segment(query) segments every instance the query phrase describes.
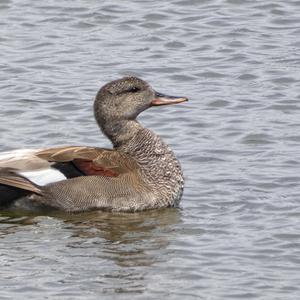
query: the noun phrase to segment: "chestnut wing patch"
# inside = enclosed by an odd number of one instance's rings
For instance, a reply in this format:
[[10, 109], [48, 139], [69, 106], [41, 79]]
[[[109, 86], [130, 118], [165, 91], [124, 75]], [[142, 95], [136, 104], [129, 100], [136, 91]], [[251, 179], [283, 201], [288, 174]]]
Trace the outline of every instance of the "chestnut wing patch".
[[74, 159], [73, 162], [74, 165], [83, 173], [88, 176], [96, 175], [101, 176], [112, 177], [116, 177], [120, 174], [112, 170], [106, 168], [95, 163], [94, 161], [82, 159]]

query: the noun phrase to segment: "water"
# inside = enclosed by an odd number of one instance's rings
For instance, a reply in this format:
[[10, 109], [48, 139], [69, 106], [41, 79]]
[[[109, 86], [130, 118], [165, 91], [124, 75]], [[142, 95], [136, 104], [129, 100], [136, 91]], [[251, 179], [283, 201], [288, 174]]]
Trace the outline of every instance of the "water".
[[37, 148], [46, 146], [74, 144], [109, 146], [109, 142], [100, 133], [93, 119], [92, 102], [97, 91], [104, 83], [128, 74], [138, 75], [147, 80], [159, 91], [189, 97], [191, 102], [172, 107], [152, 108], [140, 117], [141, 122], [161, 135], [173, 148], [183, 165], [186, 182], [181, 208], [133, 214], [113, 214], [94, 212], [75, 215], [60, 213], [52, 215], [9, 214], [3, 211], [0, 216], [1, 247], [0, 252], [1, 299], [240, 299], [299, 299], [300, 229], [300, 165], [299, 103], [300, 99], [300, 1], [243, 1], [239, 0], [185, 1], [83, 1], [57, 1], [43, 2], [24, 0], [0, 0], [0, 7], [0, 109], [1, 151], [18, 148]]

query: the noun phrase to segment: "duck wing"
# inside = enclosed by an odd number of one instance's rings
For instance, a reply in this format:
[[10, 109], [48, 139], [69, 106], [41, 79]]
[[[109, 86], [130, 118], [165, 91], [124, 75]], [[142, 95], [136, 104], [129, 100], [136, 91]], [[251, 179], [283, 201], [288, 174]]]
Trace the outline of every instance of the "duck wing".
[[1, 202], [6, 203], [17, 199], [21, 196], [26, 196], [33, 193], [42, 196], [44, 192], [44, 186], [64, 181], [68, 181], [77, 177], [97, 177], [101, 178], [124, 177], [136, 177], [138, 166], [135, 160], [130, 157], [126, 154], [115, 150], [93, 147], [70, 146], [68, 147], [60, 147], [37, 150], [20, 150], [3, 154], [0, 155], [0, 192]]
[[58, 167], [60, 163], [70, 163], [86, 176], [97, 175], [111, 177], [116, 177], [123, 174], [131, 172], [138, 169], [136, 161], [123, 152], [104, 148], [88, 147], [73, 146], [69, 147], [64, 147], [52, 148], [39, 151], [35, 154], [37, 157], [50, 163], [55, 163]]

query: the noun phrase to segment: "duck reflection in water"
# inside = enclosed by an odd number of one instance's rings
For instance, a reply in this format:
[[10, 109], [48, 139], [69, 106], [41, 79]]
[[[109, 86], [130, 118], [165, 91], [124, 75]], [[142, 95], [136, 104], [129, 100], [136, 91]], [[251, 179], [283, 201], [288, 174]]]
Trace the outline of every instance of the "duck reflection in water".
[[138, 214], [124, 213], [100, 213], [96, 211], [80, 214], [70, 215], [64, 220], [66, 224], [71, 225], [74, 232], [73, 237], [81, 238], [67, 246], [73, 247], [86, 247], [85, 244], [88, 240], [98, 247], [99, 252], [97, 257], [112, 260], [118, 265], [126, 267], [129, 266], [143, 266], [150, 265], [163, 257], [158, 258], [154, 251], [159, 250], [161, 255], [161, 249], [167, 250], [170, 238], [176, 234], [176, 226], [181, 223], [181, 214], [179, 209], [161, 209], [161, 210], [142, 212]]
[[[47, 213], [43, 216], [35, 214], [25, 217], [23, 212], [1, 213], [2, 232], [2, 238], [7, 238], [11, 241], [16, 240], [16, 246], [22, 244], [22, 249], [28, 249], [24, 252], [16, 254], [27, 260], [34, 266], [42, 261], [44, 273], [56, 278], [55, 283], [60, 277], [66, 288], [72, 288], [75, 283], [77, 289], [84, 290], [93, 286], [98, 290], [107, 293], [143, 293], [151, 282], [156, 285], [158, 275], [164, 277], [164, 268], [169, 259], [173, 240], [175, 240], [182, 222], [180, 209], [173, 208], [141, 212], [136, 214], [126, 213], [113, 213], [96, 211], [73, 214], [68, 214], [56, 211], [51, 214]], [[20, 239], [19, 233], [21, 226], [23, 233], [29, 225], [25, 240]], [[35, 247], [31, 249], [34, 242]], [[32, 230], [32, 225], [36, 230]]]

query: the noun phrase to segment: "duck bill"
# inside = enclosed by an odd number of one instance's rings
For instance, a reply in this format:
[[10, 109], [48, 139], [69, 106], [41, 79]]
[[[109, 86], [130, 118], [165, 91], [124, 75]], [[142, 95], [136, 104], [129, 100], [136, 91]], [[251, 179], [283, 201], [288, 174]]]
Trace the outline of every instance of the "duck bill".
[[184, 97], [178, 97], [165, 95], [157, 92], [155, 93], [155, 97], [152, 101], [151, 104], [152, 106], [156, 106], [167, 105], [176, 104], [188, 101], [188, 98]]

